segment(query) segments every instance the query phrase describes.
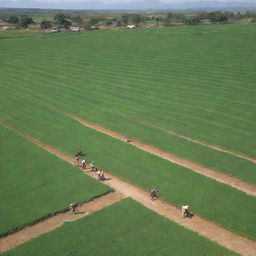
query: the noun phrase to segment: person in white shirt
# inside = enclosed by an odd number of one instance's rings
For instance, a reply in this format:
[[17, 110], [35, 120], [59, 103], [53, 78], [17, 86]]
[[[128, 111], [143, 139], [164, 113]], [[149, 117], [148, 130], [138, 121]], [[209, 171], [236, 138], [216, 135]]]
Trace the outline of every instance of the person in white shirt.
[[182, 211], [181, 216], [182, 218], [189, 217], [190, 213], [189, 212], [189, 206], [187, 205], [183, 206], [182, 205], [181, 210]]
[[75, 214], [76, 208], [78, 207], [78, 203], [71, 203], [69, 206], [69, 213], [71, 214]]
[[82, 169], [86, 170], [86, 161], [84, 160], [81, 161], [82, 165]]

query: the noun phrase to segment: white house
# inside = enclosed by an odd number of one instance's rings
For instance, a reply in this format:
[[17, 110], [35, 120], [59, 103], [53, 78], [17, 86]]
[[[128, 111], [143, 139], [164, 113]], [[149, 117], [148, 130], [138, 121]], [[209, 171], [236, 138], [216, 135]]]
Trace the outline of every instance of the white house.
[[80, 30], [80, 28], [78, 27], [70, 27], [69, 30], [73, 32], [79, 32]]
[[136, 28], [136, 25], [127, 25], [127, 28], [132, 29]]

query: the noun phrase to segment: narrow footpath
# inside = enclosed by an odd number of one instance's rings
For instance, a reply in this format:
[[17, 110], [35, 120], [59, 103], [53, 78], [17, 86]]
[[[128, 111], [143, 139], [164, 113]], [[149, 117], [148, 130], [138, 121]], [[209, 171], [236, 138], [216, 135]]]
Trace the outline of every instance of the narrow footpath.
[[58, 214], [43, 220], [31, 226], [27, 226], [19, 231], [16, 232], [0, 239], [0, 253], [4, 252], [13, 248], [43, 234], [53, 230], [63, 225], [64, 221], [73, 221], [88, 215], [89, 214], [99, 210], [119, 201], [125, 197], [119, 193], [113, 192], [86, 203], [82, 204], [77, 208], [77, 214], [71, 215], [67, 212]]
[[[167, 152], [161, 150], [153, 146], [145, 144], [137, 140], [133, 139], [128, 143], [140, 149], [171, 162], [189, 169], [195, 172], [225, 184], [231, 186], [236, 189], [244, 192], [249, 195], [256, 196], [256, 186], [249, 184], [238, 179], [205, 167], [201, 165], [185, 159], [176, 156]], [[124, 137], [120, 134], [110, 130], [98, 125], [92, 123], [78, 117], [74, 115], [62, 112], [67, 116], [79, 122], [85, 126], [98, 131], [99, 132], [106, 134], [119, 140], [124, 140]]]
[[221, 152], [227, 153], [234, 156], [250, 161], [256, 164], [256, 159], [252, 157], [240, 153], [225, 149], [221, 147], [203, 142], [189, 137], [184, 135], [179, 134], [174, 131], [167, 129], [161, 127], [145, 121], [134, 119], [132, 119], [133, 121], [144, 124], [145, 125], [153, 127], [175, 136], [178, 137], [182, 138], [186, 140], [190, 141], [215, 150]]
[[[185, 219], [181, 218], [180, 214], [180, 209], [178, 209], [174, 206], [168, 203], [161, 200], [151, 201], [147, 192], [114, 176], [110, 174], [105, 172], [105, 176], [110, 179], [104, 182], [121, 194], [126, 197], [130, 197], [135, 200], [139, 202], [146, 207], [167, 218], [174, 222], [175, 222], [186, 228], [191, 230], [211, 240], [216, 242], [222, 246], [227, 248], [244, 256], [254, 256], [256, 251], [256, 242], [231, 232], [221, 227], [214, 223], [197, 216], [195, 216], [191, 219]], [[45, 144], [38, 140], [24, 133], [9, 125], [5, 122], [1, 122], [4, 126], [26, 138], [35, 144], [62, 159], [73, 165], [74, 165], [74, 158], [61, 152], [55, 148]], [[88, 172], [86, 170], [85, 173], [96, 179], [98, 175], [93, 172]]]

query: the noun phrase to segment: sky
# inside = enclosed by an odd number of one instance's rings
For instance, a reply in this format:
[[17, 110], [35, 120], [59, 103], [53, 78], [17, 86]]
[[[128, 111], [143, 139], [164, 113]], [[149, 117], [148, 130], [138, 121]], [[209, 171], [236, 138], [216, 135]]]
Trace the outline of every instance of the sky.
[[233, 3], [237, 3], [241, 8], [252, 7], [256, 8], [256, 0], [0, 0], [0, 7], [25, 8], [50, 8], [73, 9], [128, 9], [165, 8], [181, 9], [188, 8], [193, 8], [218, 7], [228, 7], [237, 5]]
[[[226, 2], [242, 2], [246, 3], [247, 2], [249, 3], [254, 2], [252, 3], [256, 2], [256, 0], [157, 0], [160, 2], [169, 3], [173, 3], [190, 2], [209, 2], [213, 1]], [[91, 0], [33, 0], [36, 2], [46, 2], [59, 3], [64, 2], [69, 3], [76, 2], [80, 2], [93, 1]], [[137, 1], [146, 1], [144, 0], [98, 0], [105, 3], [127, 3]], [[9, 0], [12, 1], [18, 1], [16, 0]]]

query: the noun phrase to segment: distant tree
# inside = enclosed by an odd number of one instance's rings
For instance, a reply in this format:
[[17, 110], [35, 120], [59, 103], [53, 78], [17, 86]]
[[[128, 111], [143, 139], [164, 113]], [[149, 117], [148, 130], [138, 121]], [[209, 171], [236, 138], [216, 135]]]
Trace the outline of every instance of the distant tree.
[[198, 13], [198, 18], [201, 20], [205, 19], [209, 19], [210, 17], [209, 18], [209, 13], [207, 12], [202, 12]]
[[168, 14], [167, 12], [166, 18], [167, 20], [171, 20], [173, 17], [173, 13], [169, 12]]
[[224, 13], [219, 11], [217, 11], [209, 13], [209, 19], [213, 22], [224, 23], [228, 22], [229, 18], [229, 17], [228, 13]]
[[155, 17], [156, 23], [157, 21], [157, 26], [159, 26], [160, 22], [164, 21], [163, 20], [163, 18], [161, 17]]
[[44, 20], [42, 21], [41, 21], [40, 25], [41, 29], [45, 29], [53, 27], [52, 26], [52, 22], [48, 20]]
[[98, 24], [98, 19], [95, 17], [93, 17], [87, 21], [86, 25], [89, 27], [94, 26]]
[[172, 24], [172, 20], [170, 19], [171, 20], [165, 19], [164, 19], [162, 23], [164, 26], [171, 26]]
[[58, 13], [54, 16], [54, 20], [57, 24], [61, 25], [63, 22], [67, 17], [64, 13]]
[[29, 27], [27, 26], [34, 23], [34, 22], [32, 18], [25, 15], [21, 17], [18, 24], [19, 27], [25, 28]]
[[128, 25], [129, 21], [129, 15], [127, 14], [123, 14], [121, 17], [121, 21], [124, 25]]
[[123, 24], [122, 23], [119, 17], [114, 17], [111, 21], [111, 25], [114, 25], [119, 27]]
[[71, 17], [72, 24], [73, 23], [74, 23], [79, 26], [83, 24], [83, 18], [82, 20], [81, 16], [77, 15], [79, 16], [75, 16]]
[[62, 26], [66, 29], [71, 25], [71, 22], [67, 20], [65, 20], [62, 22]]
[[63, 13], [57, 13], [54, 17], [54, 19], [55, 23], [61, 27], [68, 28], [71, 24], [71, 22], [67, 19], [71, 18], [69, 16]]
[[200, 23], [200, 17], [198, 16], [193, 16], [191, 17], [187, 17], [185, 20], [185, 24], [190, 25], [195, 25]]
[[139, 14], [133, 14], [131, 15], [130, 16], [131, 22], [135, 24], [135, 25], [139, 25], [143, 20], [141, 15]]
[[186, 17], [185, 16], [184, 14], [180, 13], [176, 13], [174, 14], [173, 15], [173, 20], [176, 22], [180, 22], [180, 23], [184, 22]]
[[104, 24], [105, 26], [109, 26], [113, 25], [113, 24], [112, 20], [109, 20], [107, 19]]
[[17, 24], [19, 22], [19, 18], [15, 15], [12, 15], [7, 18], [7, 22], [13, 24]]
[[163, 25], [166, 26], [171, 26], [173, 18], [173, 14], [169, 12], [170, 13], [167, 13], [163, 20]]

